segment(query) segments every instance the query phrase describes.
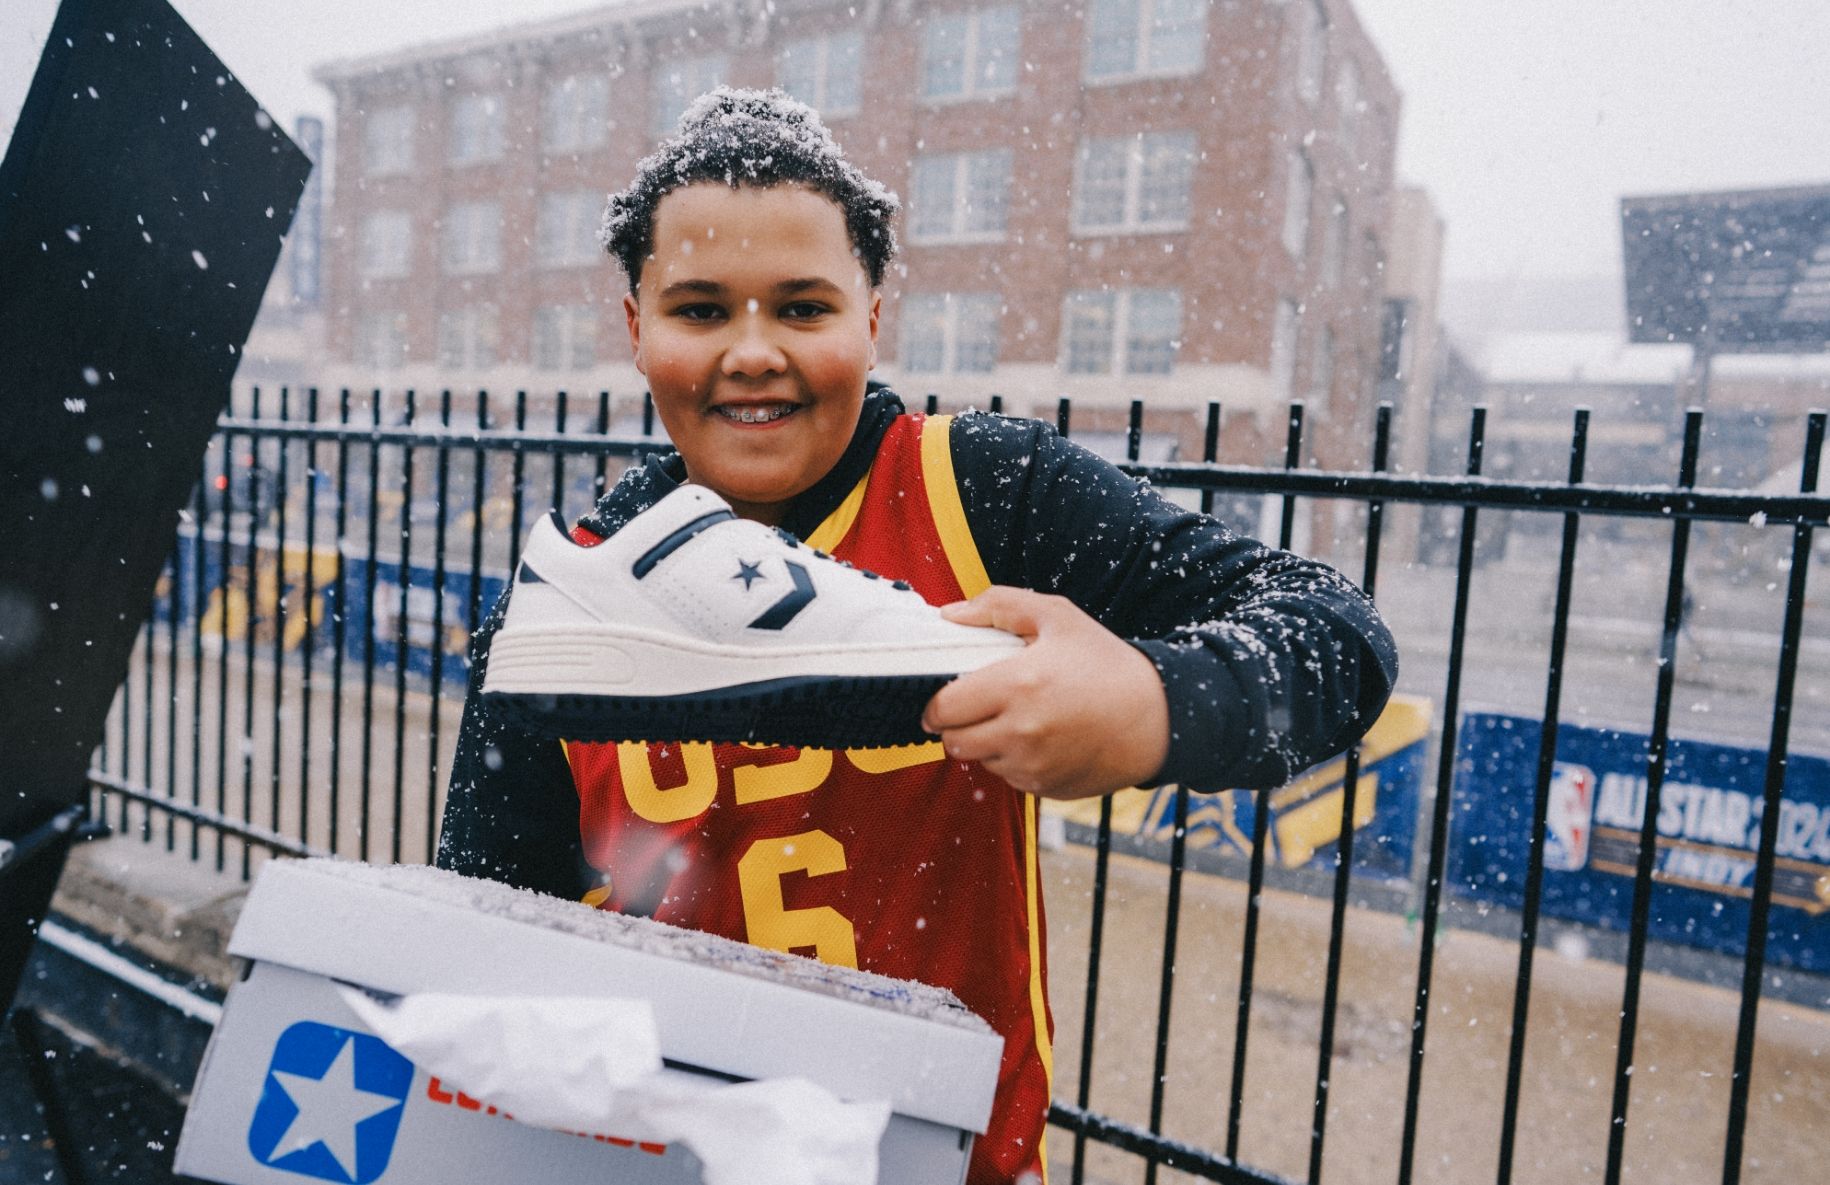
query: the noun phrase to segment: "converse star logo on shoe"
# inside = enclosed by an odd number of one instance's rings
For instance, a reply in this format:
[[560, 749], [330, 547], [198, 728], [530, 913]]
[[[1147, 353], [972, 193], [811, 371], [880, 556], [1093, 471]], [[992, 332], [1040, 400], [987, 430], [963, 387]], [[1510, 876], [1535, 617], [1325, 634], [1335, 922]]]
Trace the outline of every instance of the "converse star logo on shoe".
[[766, 580], [760, 570], [760, 562], [754, 563], [739, 559], [739, 572], [731, 578], [735, 580], [743, 580], [747, 592], [754, 581]]

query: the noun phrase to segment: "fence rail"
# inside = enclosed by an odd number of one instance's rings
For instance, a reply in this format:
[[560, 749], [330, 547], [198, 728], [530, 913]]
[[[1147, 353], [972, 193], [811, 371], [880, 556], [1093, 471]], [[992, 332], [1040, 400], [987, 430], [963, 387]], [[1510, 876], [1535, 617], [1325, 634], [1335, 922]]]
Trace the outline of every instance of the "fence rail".
[[[1830, 851], [1820, 873], [1781, 825], [1815, 803], [1785, 797], [1815, 530], [1830, 524], [1830, 498], [1815, 492], [1826, 417], [1810, 415], [1795, 495], [1697, 488], [1703, 414], [1687, 414], [1673, 485], [1605, 484], [1588, 481], [1589, 413], [1575, 413], [1566, 483], [1507, 481], [1484, 476], [1486, 412], [1472, 415], [1462, 476], [1390, 474], [1391, 409], [1378, 411], [1363, 472], [1303, 470], [1304, 408], [1290, 408], [1282, 466], [1218, 465], [1221, 408], [1207, 407], [1202, 461], [1139, 465], [1143, 408], [1132, 405], [1124, 468], [1211, 511], [1219, 494], [1262, 496], [1284, 547], [1315, 506], [1347, 506], [1339, 539], [1320, 546], [1384, 605], [1392, 560], [1383, 552], [1399, 507], [1439, 508], [1457, 518], [1446, 615], [1435, 613], [1442, 663], [1408, 679], [1432, 701], [1436, 731], [1412, 739], [1408, 766], [1358, 745], [1281, 808], [1278, 792], [1211, 803], [1178, 787], [1151, 801], [1157, 829], [1120, 823], [1111, 797], [1067, 829], [1090, 849], [1087, 910], [1056, 964], [1085, 961], [1077, 1032], [1056, 1035], [1073, 1060], [1051, 1118], [1072, 1152], [1057, 1165], [1075, 1185], [1133, 1171], [1225, 1182], [1512, 1179], [1522, 1163], [1534, 987], [1549, 923], [1607, 925], [1557, 879], [1574, 875], [1569, 800], [1588, 794], [1583, 834], [1602, 829], [1594, 770], [1559, 756], [1580, 730], [1566, 715], [1579, 578], [1587, 525], [1655, 519], [1669, 538], [1625, 552], [1635, 572], [1661, 572], [1649, 730], [1621, 742], [1638, 755], [1636, 838], [1615, 819], [1608, 841], [1631, 857], [1620, 990], [1611, 1099], [1586, 1136], [1610, 1185], [1626, 1173], [1642, 994], [1651, 957], [1682, 938], [1652, 912], [1653, 901], [1727, 900], [1742, 932], [1697, 939], [1740, 966], [1727, 1106], [1721, 1117], [1721, 1180], [1741, 1180], [1768, 958], [1806, 978], [1830, 970], [1830, 935], [1805, 892], [1830, 901]], [[266, 854], [331, 854], [400, 861], [431, 858], [463, 679], [462, 644], [504, 585], [532, 512], [582, 513], [625, 463], [661, 446], [645, 404], [642, 434], [614, 433], [608, 392], [572, 416], [563, 393], [544, 406], [551, 423], [532, 428], [524, 392], [498, 424], [488, 396], [386, 399], [339, 393], [331, 410], [314, 390], [221, 420], [140, 647], [90, 774], [96, 810], [123, 830], [245, 878]], [[1664, 795], [1676, 753], [1673, 722], [1681, 650], [1690, 628], [1693, 531], [1705, 524], [1764, 540], [1785, 531], [1783, 621], [1757, 639], [1775, 655], [1763, 745], [1745, 751], [1761, 770], [1742, 821], [1748, 842], [1713, 845], [1731, 883], [1700, 886], [1670, 871], [1674, 853], [1711, 847], [1668, 832]], [[1486, 809], [1471, 789], [1502, 722], [1466, 710], [1464, 675], [1492, 642], [1475, 611], [1485, 515], [1543, 515], [1559, 525], [1536, 711], [1508, 835], [1458, 833], [1459, 813]], [[1480, 898], [1516, 922], [1508, 1009], [1492, 1020], [1507, 1032], [1499, 1114], [1457, 1119], [1492, 1133], [1497, 1161], [1443, 1171], [1421, 1158], [1432, 1017], [1441, 1014], [1438, 949], [1458, 909]], [[1402, 1108], [1388, 1092], [1379, 1121], [1396, 1131], [1396, 1162], [1372, 1166], [1325, 1157], [1341, 1063], [1351, 939], [1394, 902], [1413, 914], [1409, 1009], [1386, 1082], [1402, 1067]], [[1265, 1015], [1263, 908], [1270, 892], [1311, 899], [1326, 926], [1307, 1116], [1288, 1115], [1257, 1158], [1248, 1147]], [[1243, 892], [1234, 992], [1191, 1015], [1177, 957], [1214, 951], [1189, 933], [1187, 895]], [[1114, 959], [1116, 882], [1135, 851], [1166, 862], [1154, 993], [1141, 966]], [[1143, 990], [1154, 1006], [1146, 1041], [1120, 1061], [1147, 1065], [1148, 1094], [1110, 1113], [1094, 1105], [1133, 1075], [1106, 1067], [1112, 1001]], [[1169, 1114], [1181, 1043], [1231, 1029], [1223, 1064], [1196, 1105], [1211, 1118], [1197, 1139]], [[1464, 839], [1512, 851], [1507, 872], [1481, 866]], [[1233, 837], [1225, 859], [1190, 847], [1202, 828]], [[1308, 842], [1304, 877], [1290, 875], [1286, 859]], [[1700, 783], [1693, 769], [1677, 787], [1689, 803]], [[1055, 423], [1069, 433], [1073, 408], [1063, 399]]]

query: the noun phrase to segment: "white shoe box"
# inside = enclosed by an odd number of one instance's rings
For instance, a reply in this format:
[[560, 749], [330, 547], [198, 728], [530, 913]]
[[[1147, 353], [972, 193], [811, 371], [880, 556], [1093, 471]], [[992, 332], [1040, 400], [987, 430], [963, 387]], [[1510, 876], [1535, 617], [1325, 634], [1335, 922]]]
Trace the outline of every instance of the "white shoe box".
[[[883, 1185], [955, 1185], [964, 1179], [972, 1136], [985, 1130], [995, 1089], [1002, 1039], [942, 990], [864, 974], [424, 868], [384, 868], [328, 861], [274, 861], [262, 869], [231, 939], [230, 953], [248, 961], [247, 974], [231, 991], [195, 1085], [176, 1160], [178, 1172], [231, 1185], [327, 1180], [388, 1185], [569, 1185], [686, 1185], [703, 1181], [699, 1161], [681, 1145], [642, 1144], [617, 1132], [570, 1134], [524, 1125], [440, 1082], [374, 1037], [343, 1000], [337, 981], [389, 996], [431, 991], [478, 996], [594, 996], [645, 999], [652, 1003], [668, 1076], [711, 1083], [802, 1077], [849, 1101], [889, 1100], [892, 1114], [878, 1152]], [[304, 1108], [292, 1098], [303, 1083], [322, 1141], [301, 1147], [289, 1124]]]

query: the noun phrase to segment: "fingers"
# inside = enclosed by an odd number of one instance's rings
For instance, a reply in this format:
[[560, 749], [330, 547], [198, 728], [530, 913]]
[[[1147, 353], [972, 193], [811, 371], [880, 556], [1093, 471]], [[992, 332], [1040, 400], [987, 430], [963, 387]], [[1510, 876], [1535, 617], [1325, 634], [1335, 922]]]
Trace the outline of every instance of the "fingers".
[[1051, 603], [1061, 599], [1032, 591], [1006, 586], [993, 586], [972, 599], [944, 606], [941, 611], [944, 617], [959, 624], [997, 628], [1028, 639], [1036, 638], [1044, 621], [1053, 612]]
[[942, 687], [930, 700], [923, 714], [922, 724], [926, 730], [937, 735], [948, 729], [961, 728], [988, 720], [1000, 713], [1011, 698], [1010, 682], [999, 668], [1014, 660], [1005, 660], [963, 675]]

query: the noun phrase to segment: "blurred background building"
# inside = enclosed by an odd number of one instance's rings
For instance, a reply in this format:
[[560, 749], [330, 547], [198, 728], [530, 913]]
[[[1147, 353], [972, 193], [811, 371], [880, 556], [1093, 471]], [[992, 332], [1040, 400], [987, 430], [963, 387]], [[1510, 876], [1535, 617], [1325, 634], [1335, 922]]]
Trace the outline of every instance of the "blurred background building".
[[1007, 411], [1052, 417], [1059, 396], [1074, 397], [1076, 435], [1116, 435], [1131, 399], [1146, 400], [1149, 455], [1198, 458], [1207, 401], [1220, 400], [1229, 416], [1224, 459], [1258, 462], [1281, 452], [1286, 403], [1302, 398], [1313, 416], [1307, 460], [1333, 468], [1364, 464], [1382, 354], [1399, 97], [1379, 53], [1343, 0], [1223, 4], [1200, 0], [1088, 0], [1084, 7], [1014, 3], [636, 0], [565, 18], [323, 66], [314, 75], [335, 93], [332, 180], [323, 241], [326, 358], [317, 382], [587, 393], [640, 399], [620, 306], [624, 280], [595, 238], [606, 191], [621, 186], [695, 96], [717, 84], [783, 88], [819, 109], [850, 157], [904, 198], [901, 264], [886, 281], [880, 374], [913, 400], [933, 390], [951, 407], [1002, 395]]

